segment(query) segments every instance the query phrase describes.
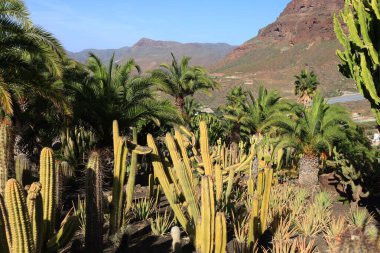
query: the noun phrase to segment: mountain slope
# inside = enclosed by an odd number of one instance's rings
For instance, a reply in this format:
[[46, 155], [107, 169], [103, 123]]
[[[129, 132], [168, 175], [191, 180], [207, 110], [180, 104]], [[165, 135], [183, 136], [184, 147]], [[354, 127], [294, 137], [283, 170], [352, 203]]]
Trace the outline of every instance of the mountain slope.
[[279, 89], [284, 96], [292, 96], [294, 76], [298, 74], [302, 68], [313, 69], [317, 74], [321, 83], [320, 88], [325, 95], [335, 95], [340, 90], [351, 90], [355, 88], [352, 82], [342, 77], [337, 68], [338, 60], [334, 52], [339, 46], [333, 30], [333, 14], [339, 12], [344, 5], [344, 0], [292, 0], [275, 22], [262, 29], [257, 36], [235, 49], [216, 65], [213, 71], [224, 73], [225, 77], [221, 78], [222, 86], [227, 87], [238, 84], [243, 84], [247, 89], [255, 90], [258, 83], [262, 83], [267, 87]]
[[89, 52], [92, 52], [99, 56], [103, 62], [108, 62], [114, 52], [115, 54], [115, 60], [119, 62], [124, 62], [130, 58], [134, 58], [139, 65], [145, 70], [148, 70], [158, 66], [159, 64], [170, 61], [171, 57], [170, 53], [173, 52], [176, 57], [179, 58], [185, 55], [192, 57], [191, 64], [196, 65], [210, 66], [219, 61], [234, 49], [236, 47], [223, 43], [181, 43], [170, 41], [159, 41], [143, 38], [131, 47], [125, 47], [118, 49], [114, 49], [96, 50], [90, 49], [75, 53], [70, 52], [68, 53], [70, 57], [81, 62], [86, 62]]

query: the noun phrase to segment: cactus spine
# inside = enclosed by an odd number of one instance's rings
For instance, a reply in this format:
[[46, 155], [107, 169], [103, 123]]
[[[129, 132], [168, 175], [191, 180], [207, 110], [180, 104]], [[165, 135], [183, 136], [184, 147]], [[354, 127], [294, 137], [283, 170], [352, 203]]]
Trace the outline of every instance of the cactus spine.
[[87, 166], [86, 185], [86, 217], [85, 242], [86, 252], [91, 252], [98, 253], [103, 252], [102, 246], [103, 232], [103, 201], [102, 178], [102, 171], [101, 171], [99, 154], [96, 152], [92, 152], [89, 158]]
[[3, 122], [1, 123], [0, 124], [0, 194], [4, 193], [6, 183], [8, 179], [8, 172], [10, 164], [10, 153], [10, 127], [7, 123]]
[[28, 212], [30, 219], [33, 238], [33, 240], [35, 247], [35, 251], [36, 253], [40, 253], [41, 252], [42, 242], [42, 237], [41, 232], [43, 221], [43, 209], [41, 193], [41, 184], [36, 182], [31, 185], [31, 186], [28, 191], [27, 200], [27, 204]]
[[11, 179], [6, 183], [5, 194], [5, 204], [9, 217], [10, 230], [12, 241], [11, 247], [13, 253], [34, 253], [35, 251], [30, 220], [28, 214], [25, 198], [21, 185], [15, 179]]
[[42, 199], [43, 203], [43, 225], [42, 232], [44, 240], [46, 240], [54, 235], [55, 225], [56, 201], [56, 176], [55, 163], [53, 154], [53, 150], [49, 148], [43, 148], [41, 152], [40, 159], [40, 182], [42, 187], [41, 192]]

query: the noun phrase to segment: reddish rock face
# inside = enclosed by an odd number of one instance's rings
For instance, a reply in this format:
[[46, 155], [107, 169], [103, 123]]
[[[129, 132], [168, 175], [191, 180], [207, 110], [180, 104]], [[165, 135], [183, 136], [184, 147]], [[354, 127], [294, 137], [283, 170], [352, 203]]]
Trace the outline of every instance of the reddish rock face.
[[260, 41], [267, 45], [272, 43], [281, 42], [289, 43], [290, 45], [302, 42], [325, 40], [334, 40], [336, 39], [333, 28], [333, 15], [344, 7], [344, 0], [292, 0], [287, 6], [275, 22], [260, 30], [257, 37], [248, 41], [233, 51], [226, 59], [235, 59], [255, 49]]

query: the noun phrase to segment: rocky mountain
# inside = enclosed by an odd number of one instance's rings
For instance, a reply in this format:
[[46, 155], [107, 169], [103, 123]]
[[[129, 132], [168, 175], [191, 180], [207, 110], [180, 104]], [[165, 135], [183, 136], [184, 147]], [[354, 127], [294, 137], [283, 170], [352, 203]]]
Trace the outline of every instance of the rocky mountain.
[[333, 15], [341, 10], [344, 5], [344, 0], [292, 0], [280, 15], [275, 22], [260, 30], [258, 35], [236, 48], [214, 67], [214, 72], [221, 77], [222, 86], [227, 88], [233, 85], [242, 85], [254, 91], [259, 84], [263, 84], [268, 87], [278, 89], [286, 96], [292, 96], [294, 76], [298, 74], [302, 68], [307, 68], [313, 70], [317, 73], [321, 83], [320, 88], [326, 95], [334, 95], [344, 90], [353, 90], [355, 86], [352, 82], [342, 77], [337, 68], [338, 60], [335, 52], [340, 46], [336, 39], [333, 28]]
[[76, 53], [68, 52], [70, 57], [84, 63], [87, 59], [90, 51], [99, 56], [103, 62], [108, 62], [114, 52], [115, 54], [115, 60], [119, 62], [125, 61], [133, 57], [139, 65], [145, 70], [146, 70], [156, 67], [160, 64], [171, 60], [171, 56], [170, 53], [173, 52], [178, 59], [184, 55], [192, 57], [191, 63], [194, 65], [198, 65], [209, 66], [214, 65], [232, 51], [236, 47], [223, 43], [182, 43], [170, 41], [159, 41], [143, 38], [131, 47], [125, 47], [118, 49], [107, 49], [103, 50], [89, 49]]

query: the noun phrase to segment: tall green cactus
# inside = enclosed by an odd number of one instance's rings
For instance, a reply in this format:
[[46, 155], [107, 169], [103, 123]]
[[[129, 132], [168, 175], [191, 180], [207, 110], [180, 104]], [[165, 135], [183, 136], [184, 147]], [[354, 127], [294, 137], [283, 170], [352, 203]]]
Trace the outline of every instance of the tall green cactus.
[[100, 164], [100, 158], [98, 152], [92, 152], [89, 158], [87, 166], [86, 181], [86, 215], [85, 242], [86, 252], [90, 252], [99, 253], [103, 252], [102, 244], [103, 232], [103, 203], [102, 172]]
[[4, 193], [6, 183], [8, 179], [8, 175], [10, 164], [10, 153], [9, 155], [10, 149], [10, 127], [6, 122], [2, 122], [1, 124], [0, 122], [0, 194]]
[[207, 176], [202, 178], [201, 185], [201, 227], [196, 229], [201, 229], [201, 233], [202, 243], [200, 247], [202, 252], [209, 253], [213, 252], [214, 233], [215, 225], [215, 212], [213, 186], [212, 180]]
[[117, 140], [116, 150], [114, 160], [114, 172], [113, 181], [112, 198], [110, 218], [110, 233], [113, 234], [117, 232], [121, 226], [122, 217], [123, 195], [123, 190], [127, 164], [126, 163], [127, 159], [128, 149], [126, 145], [126, 141], [122, 138], [120, 136]]
[[43, 252], [54, 253], [60, 248], [65, 246], [70, 240], [79, 226], [79, 219], [70, 212], [64, 220], [58, 233], [54, 234], [55, 216], [56, 209], [54, 202], [56, 182], [54, 176], [54, 159], [52, 150], [48, 148], [44, 148], [41, 153], [40, 176], [41, 183], [33, 183], [29, 189], [28, 195], [26, 200], [21, 184], [15, 179], [11, 179], [7, 181], [5, 191], [5, 199], [4, 204], [0, 194], [0, 242], [4, 241], [4, 233], [6, 236], [8, 248], [4, 242], [0, 246], [1, 252], [7, 252], [16, 253], [25, 252], [38, 253]]
[[41, 251], [43, 240], [41, 231], [43, 222], [43, 209], [41, 193], [41, 184], [36, 182], [31, 185], [31, 186], [28, 191], [27, 200], [27, 204], [28, 212], [30, 219], [33, 238], [33, 240], [35, 247], [35, 251], [36, 253], [40, 253]]
[[42, 188], [41, 193], [43, 204], [43, 224], [42, 233], [44, 240], [50, 238], [54, 235], [55, 225], [56, 203], [56, 176], [55, 163], [54, 159], [53, 150], [49, 148], [43, 148], [40, 155], [40, 181]]
[[29, 217], [23, 190], [20, 184], [15, 179], [11, 179], [7, 181], [5, 191], [5, 206], [7, 210], [9, 217], [10, 231], [12, 240], [11, 245], [11, 253], [34, 253], [35, 251], [34, 243], [33, 239], [30, 219]]
[[0, 193], [0, 252], [8, 253], [10, 252], [11, 240], [10, 229], [9, 220], [4, 201], [3, 197]]
[[372, 111], [376, 119], [379, 130], [380, 128], [380, 63], [379, 59], [380, 45], [380, 38], [378, 29], [380, 20], [380, 3], [376, 0], [345, 0], [345, 9], [340, 13], [340, 17], [334, 16], [334, 29], [337, 37], [344, 49], [344, 53], [338, 49], [337, 54], [341, 61], [340, 72], [347, 77], [355, 80], [359, 92], [370, 102]]
[[[138, 166], [138, 156], [136, 152], [132, 152], [131, 158], [131, 162], [126, 189], [126, 201], [125, 212], [128, 212], [132, 206], [133, 193]], [[133, 143], [137, 145], [137, 130], [135, 126], [132, 131], [133, 131]]]
[[219, 212], [216, 214], [215, 223], [215, 253], [224, 253], [226, 252], [227, 238], [226, 219], [224, 213]]

